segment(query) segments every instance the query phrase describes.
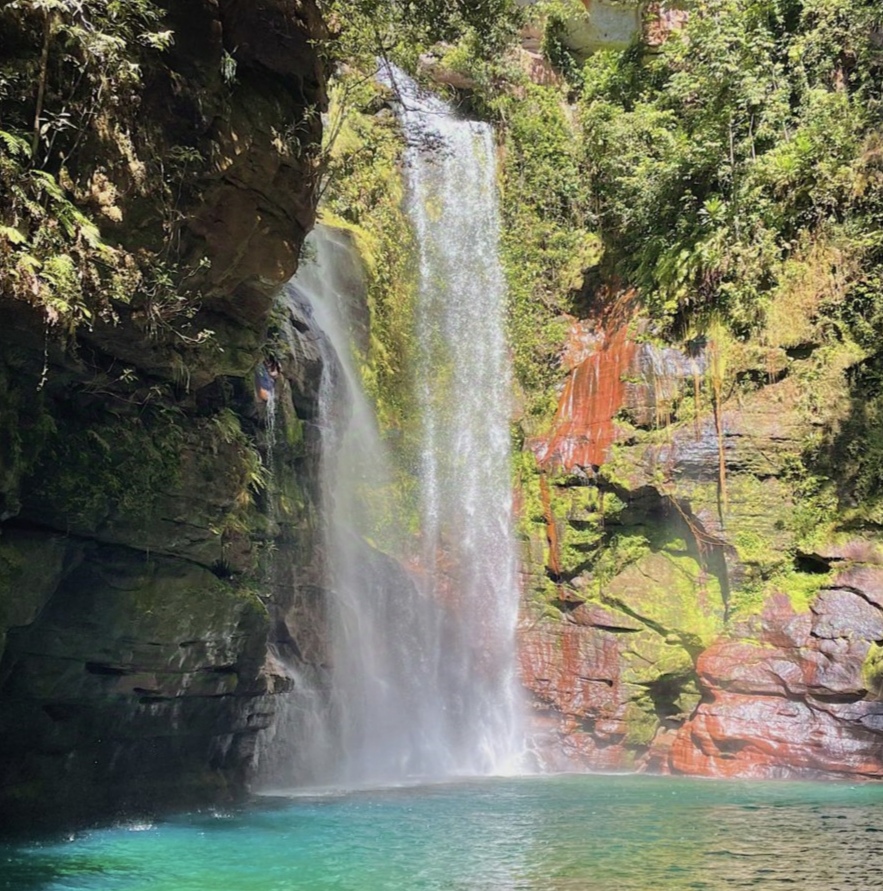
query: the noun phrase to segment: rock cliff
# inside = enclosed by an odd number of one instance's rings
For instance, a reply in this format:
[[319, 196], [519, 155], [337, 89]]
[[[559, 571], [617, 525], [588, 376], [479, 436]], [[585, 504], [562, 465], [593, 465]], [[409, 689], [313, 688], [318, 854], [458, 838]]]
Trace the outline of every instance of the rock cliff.
[[527, 603], [521, 632], [522, 672], [533, 698], [541, 749], [563, 753], [554, 764], [733, 777], [833, 776], [879, 778], [883, 769], [878, 655], [881, 635], [880, 555], [873, 524], [848, 519], [848, 504], [821, 495], [825, 467], [836, 466], [846, 477], [848, 461], [837, 462], [850, 418], [850, 383], [860, 359], [846, 345], [826, 350], [811, 341], [789, 350], [708, 338], [675, 345], [654, 341], [626, 296], [602, 297], [591, 322], [573, 322], [561, 366], [567, 371], [551, 430], [529, 443], [534, 458], [524, 480]]
[[[274, 312], [274, 292], [296, 269], [301, 243], [313, 220], [325, 77], [314, 42], [326, 34], [313, 0], [201, 0], [161, 10], [172, 45], [142, 64], [133, 107], [110, 103], [84, 115], [80, 135], [57, 175], [71, 197], [98, 218], [102, 237], [116, 251], [169, 263], [169, 281], [113, 298], [87, 322], [65, 332], [51, 311], [5, 293], [0, 305], [0, 639], [0, 825], [21, 828], [40, 822], [72, 822], [236, 796], [243, 791], [257, 732], [273, 718], [273, 693], [287, 684], [266, 662], [269, 647], [297, 648], [283, 617], [312, 608], [314, 506], [306, 469], [312, 459], [310, 425], [321, 368], [315, 345], [305, 336], [297, 357], [278, 348], [277, 415], [285, 442], [276, 450], [275, 486], [267, 484], [266, 410], [252, 379], [265, 358], [270, 326], [308, 331], [312, 319]], [[1, 52], [22, 66], [40, 50], [28, 11], [3, 10]], [[63, 92], [62, 28], [48, 47], [46, 106]], [[282, 547], [293, 557], [285, 573], [275, 571], [268, 555]]]

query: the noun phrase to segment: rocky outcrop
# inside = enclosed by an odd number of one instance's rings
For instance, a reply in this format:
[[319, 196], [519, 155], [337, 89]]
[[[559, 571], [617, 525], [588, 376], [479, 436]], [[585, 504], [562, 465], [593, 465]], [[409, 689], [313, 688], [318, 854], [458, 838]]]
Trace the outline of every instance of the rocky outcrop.
[[[581, 0], [586, 11], [582, 16], [577, 12], [568, 16], [562, 23], [558, 37], [570, 50], [583, 57], [602, 50], [622, 50], [641, 38], [651, 47], [659, 46], [673, 32], [682, 28], [689, 14], [684, 3], [643, 2], [639, 0], [626, 0], [618, 2], [605, 2], [601, 0]], [[528, 0], [522, 5], [533, 5], [536, 0]]]
[[[266, 685], [261, 679], [267, 609], [255, 594], [216, 578], [209, 570], [181, 560], [133, 554], [129, 549], [29, 531], [5, 530], [0, 551], [4, 569], [3, 600], [24, 590], [32, 600], [27, 614], [12, 615], [1, 669], [2, 796], [18, 827], [45, 820], [48, 802], [52, 801], [53, 818], [68, 822], [100, 815], [107, 816], [229, 794], [243, 781], [254, 733], [269, 717], [256, 706]], [[56, 564], [37, 573], [29, 561], [46, 559], [47, 551], [56, 555]]]
[[[724, 627], [725, 605], [720, 581], [689, 539], [689, 528], [677, 512], [661, 503], [643, 516], [641, 526], [620, 526], [618, 543], [625, 566], [611, 578], [593, 559], [575, 573], [565, 554], [557, 584], [541, 614], [534, 599], [519, 633], [522, 678], [533, 695], [542, 759], [558, 768], [571, 767], [615, 769], [633, 768], [646, 762], [649, 746], [677, 729], [694, 710], [700, 699], [695, 656], [716, 639]], [[646, 539], [642, 533], [650, 526], [667, 531], [669, 538]], [[528, 586], [537, 589], [537, 579], [527, 579]]]
[[[276, 467], [269, 459], [264, 408], [252, 378], [266, 355], [271, 322], [309, 331], [310, 320], [274, 312], [274, 294], [296, 268], [301, 244], [312, 223], [325, 79], [315, 43], [325, 32], [312, 0], [266, 0], [260, 3], [206, 2], [169, 4], [164, 25], [174, 33], [173, 45], [143, 76], [138, 109], [109, 107], [83, 136], [84, 150], [71, 157], [67, 188], [85, 207], [100, 181], [113, 201], [101, 218], [102, 236], [137, 256], [142, 250], [173, 258], [180, 290], [138, 292], [63, 337], [34, 306], [0, 299], [0, 683], [0, 826], [64, 823], [234, 797], [244, 790], [258, 732], [272, 720], [273, 694], [287, 685], [267, 660], [268, 647], [296, 645], [282, 617], [313, 606], [315, 496], [306, 482], [311, 460], [310, 408], [319, 386], [321, 363], [305, 336], [303, 353], [278, 352]], [[274, 574], [269, 555], [283, 548], [292, 557], [288, 574]], [[170, 175], [174, 177], [174, 208], [168, 205]]]
[[868, 694], [872, 681], [864, 667], [872, 648], [883, 636], [883, 572], [878, 568], [856, 565], [837, 573], [816, 596], [809, 612], [796, 613], [785, 595], [771, 598], [758, 620], [733, 629], [734, 639], [720, 640], [699, 657], [697, 671], [707, 699], [679, 731], [671, 749], [670, 767], [673, 771], [714, 776], [780, 777], [814, 775], [883, 778], [880, 735], [883, 730], [883, 703]]
[[624, 49], [642, 34], [643, 4], [638, 2], [624, 3], [611, 3], [600, 0], [583, 0], [586, 10], [586, 16], [579, 18], [575, 18], [568, 23], [564, 38], [568, 46], [578, 53], [587, 55], [602, 49]]
[[650, 770], [728, 777], [837, 776], [879, 778], [882, 770], [880, 693], [881, 581], [873, 530], [835, 532], [836, 504], [821, 500], [819, 478], [809, 463], [832, 434], [848, 403], [848, 366], [857, 359], [845, 346], [839, 356], [818, 361], [811, 345], [789, 351], [734, 342], [658, 343], [624, 297], [600, 299], [592, 323], [573, 321], [561, 361], [566, 374], [549, 432], [528, 442], [534, 459], [524, 476], [525, 606], [520, 635], [522, 676], [533, 697], [539, 750], [559, 752], [555, 766]]

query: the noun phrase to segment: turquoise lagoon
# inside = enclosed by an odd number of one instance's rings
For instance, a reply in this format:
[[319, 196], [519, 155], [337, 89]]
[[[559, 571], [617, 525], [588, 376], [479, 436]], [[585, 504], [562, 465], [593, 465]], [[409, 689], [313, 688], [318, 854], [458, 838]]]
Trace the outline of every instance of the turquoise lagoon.
[[258, 798], [236, 811], [195, 813], [150, 823], [125, 825], [0, 847], [0, 888], [21, 891], [340, 891], [471, 891], [584, 889], [588, 891], [645, 891], [736, 888], [829, 891], [883, 889], [883, 786], [778, 782], [724, 782], [640, 776], [567, 776], [468, 781], [377, 790]]

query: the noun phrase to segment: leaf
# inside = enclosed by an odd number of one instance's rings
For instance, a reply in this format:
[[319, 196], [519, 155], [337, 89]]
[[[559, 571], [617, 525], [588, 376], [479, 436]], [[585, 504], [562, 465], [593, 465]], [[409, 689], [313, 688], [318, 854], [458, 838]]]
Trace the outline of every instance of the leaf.
[[14, 156], [30, 157], [30, 144], [22, 137], [0, 129], [0, 139], [6, 146], [10, 154]]
[[174, 44], [174, 32], [170, 30], [156, 32], [147, 32], [141, 35], [141, 42], [154, 49], [161, 50], [165, 50]]
[[14, 245], [21, 245], [27, 243], [27, 237], [17, 228], [10, 226], [0, 225], [0, 236], [5, 238]]
[[43, 191], [51, 197], [62, 202], [65, 198], [63, 191], [54, 177], [50, 173], [40, 170], [34, 170], [31, 175], [37, 180]]

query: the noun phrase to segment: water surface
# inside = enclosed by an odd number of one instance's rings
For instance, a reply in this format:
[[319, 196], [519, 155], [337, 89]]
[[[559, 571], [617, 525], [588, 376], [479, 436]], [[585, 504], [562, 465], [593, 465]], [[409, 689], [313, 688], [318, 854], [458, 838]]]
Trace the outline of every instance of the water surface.
[[27, 891], [309, 891], [314, 889], [468, 891], [503, 889], [617, 891], [753, 888], [810, 891], [869, 890], [883, 883], [883, 787], [828, 784], [721, 782], [646, 777], [566, 776], [491, 780], [343, 794], [261, 799], [236, 812], [187, 815], [158, 823], [91, 831], [66, 839], [0, 847], [0, 888]]

